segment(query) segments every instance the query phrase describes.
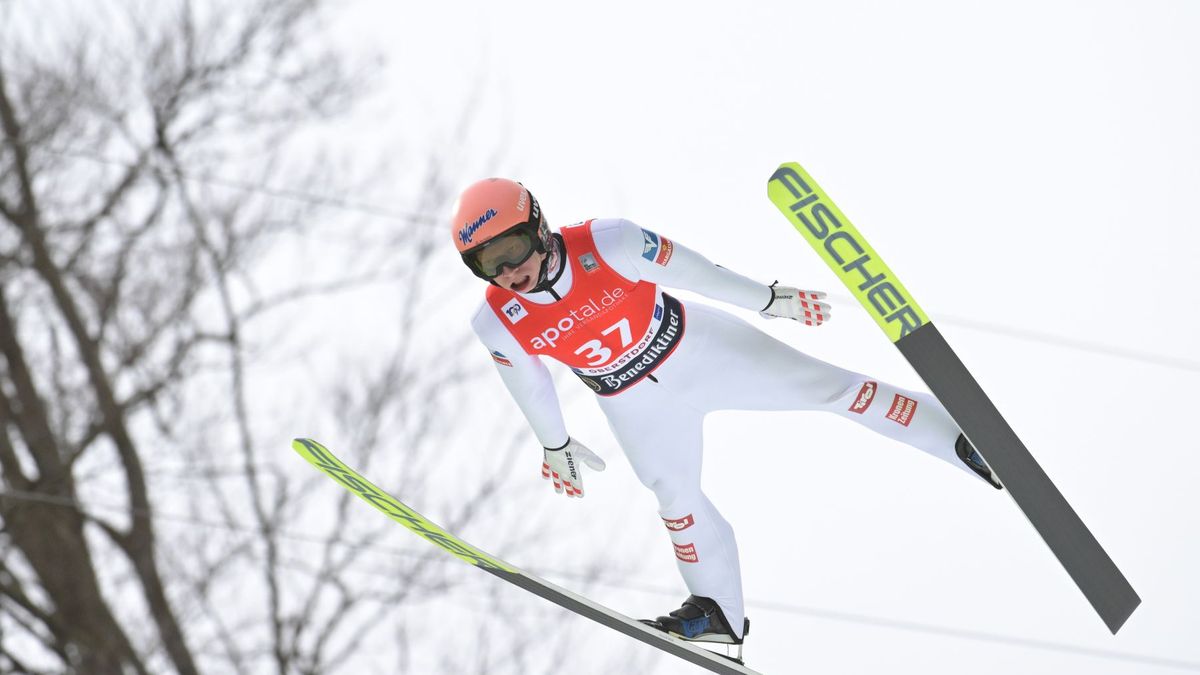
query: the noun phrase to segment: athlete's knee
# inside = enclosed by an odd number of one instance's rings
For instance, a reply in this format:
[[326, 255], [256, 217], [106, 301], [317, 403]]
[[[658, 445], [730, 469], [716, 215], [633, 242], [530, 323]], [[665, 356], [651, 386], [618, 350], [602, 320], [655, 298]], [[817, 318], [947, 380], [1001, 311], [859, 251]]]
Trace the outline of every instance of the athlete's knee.
[[832, 409], [836, 412], [850, 412], [863, 413], [878, 393], [880, 382], [865, 376], [859, 375], [839, 383], [841, 384], [824, 402], [825, 407]]
[[659, 504], [659, 514], [667, 518], [673, 518], [693, 511], [700, 500], [702, 494], [698, 485], [692, 486], [684, 485], [677, 481], [664, 480], [656, 484], [653, 489]]

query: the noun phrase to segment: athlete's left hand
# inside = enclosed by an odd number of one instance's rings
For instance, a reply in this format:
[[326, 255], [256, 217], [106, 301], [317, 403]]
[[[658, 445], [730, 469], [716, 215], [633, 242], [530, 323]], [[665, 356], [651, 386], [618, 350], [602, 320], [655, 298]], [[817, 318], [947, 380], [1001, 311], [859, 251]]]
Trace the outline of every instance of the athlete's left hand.
[[570, 437], [568, 441], [563, 447], [555, 449], [544, 448], [544, 460], [542, 470], [543, 478], [552, 480], [555, 492], [561, 494], [565, 491], [568, 498], [584, 496], [580, 462], [586, 463], [589, 468], [596, 471], [603, 471], [606, 467], [605, 461], [581, 443]]
[[824, 292], [803, 290], [792, 287], [778, 286], [777, 282], [771, 286], [773, 297], [770, 303], [759, 314], [767, 319], [780, 318], [789, 318], [809, 326], [818, 326], [830, 319], [831, 306], [827, 303], [820, 301], [827, 296]]

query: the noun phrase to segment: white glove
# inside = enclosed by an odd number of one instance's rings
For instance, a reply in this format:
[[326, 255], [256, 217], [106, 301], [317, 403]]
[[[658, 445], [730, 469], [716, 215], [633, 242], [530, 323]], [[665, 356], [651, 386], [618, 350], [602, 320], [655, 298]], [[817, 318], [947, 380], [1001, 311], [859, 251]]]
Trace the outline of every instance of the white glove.
[[827, 303], [819, 301], [826, 297], [825, 292], [801, 290], [793, 287], [779, 286], [772, 283], [773, 298], [764, 309], [760, 311], [760, 315], [767, 319], [780, 318], [789, 318], [809, 326], [818, 326], [830, 319], [831, 306]]
[[582, 473], [579, 464], [580, 460], [593, 470], [602, 472], [606, 467], [605, 461], [581, 443], [569, 437], [566, 445], [556, 449], [544, 448], [544, 460], [542, 468], [543, 478], [552, 480], [556, 493], [561, 494], [565, 489], [568, 497], [583, 497]]

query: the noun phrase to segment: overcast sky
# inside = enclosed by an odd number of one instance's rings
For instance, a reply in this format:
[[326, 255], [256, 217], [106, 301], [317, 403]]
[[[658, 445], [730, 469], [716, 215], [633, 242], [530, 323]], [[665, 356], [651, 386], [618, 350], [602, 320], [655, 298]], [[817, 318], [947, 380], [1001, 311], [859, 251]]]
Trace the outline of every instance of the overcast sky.
[[[373, 121], [357, 133], [410, 139], [403, 151], [443, 152], [463, 169], [464, 186], [487, 169], [519, 179], [532, 189], [556, 227], [592, 217], [622, 216], [667, 235], [748, 276], [832, 293], [836, 320], [818, 329], [750, 319], [809, 354], [904, 386], [923, 388], [916, 375], [766, 197], [766, 180], [780, 162], [798, 161], [811, 171], [908, 287], [1144, 599], [1119, 636], [1112, 637], [1011, 500], [912, 450], [828, 415], [718, 412], [706, 420], [705, 489], [738, 532], [752, 632], [746, 646], [748, 664], [765, 673], [1139, 673], [1200, 671], [1200, 489], [1200, 451], [1191, 423], [1199, 403], [1195, 258], [1200, 249], [1200, 4], [1193, 2], [881, 2], [635, 3], [392, 3], [363, 0], [330, 29], [350, 49], [375, 49], [387, 59], [373, 86]], [[577, 384], [560, 388], [570, 431], [610, 461], [608, 473], [588, 475], [588, 499], [570, 503], [547, 492], [542, 506], [561, 511], [561, 525], [595, 530], [597, 551], [619, 533], [644, 565], [637, 579], [592, 594], [623, 613], [652, 616], [677, 606], [685, 595], [649, 492], [638, 484], [593, 402]], [[463, 332], [482, 287], [464, 268], [447, 280], [465, 288], [445, 314], [447, 331]], [[579, 618], [576, 639], [641, 656], [648, 648]], [[476, 116], [470, 134], [457, 137], [452, 122], [466, 104]], [[512, 406], [497, 377], [489, 377], [478, 394]], [[695, 672], [666, 656], [655, 673]], [[513, 592], [513, 610], [543, 600]], [[971, 639], [938, 632], [938, 628], [1007, 639]], [[909, 631], [869, 621], [925, 625]], [[530, 434], [530, 464], [538, 463], [536, 442]], [[471, 541], [487, 550], [486, 531]], [[510, 561], [536, 568], [533, 557]]]

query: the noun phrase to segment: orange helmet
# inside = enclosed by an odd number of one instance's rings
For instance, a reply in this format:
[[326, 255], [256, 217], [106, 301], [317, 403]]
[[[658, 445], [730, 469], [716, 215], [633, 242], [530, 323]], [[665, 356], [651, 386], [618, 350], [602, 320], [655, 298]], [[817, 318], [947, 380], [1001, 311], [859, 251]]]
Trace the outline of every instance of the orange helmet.
[[[537, 201], [529, 191], [518, 182], [501, 178], [489, 178], [475, 182], [463, 191], [454, 205], [451, 223], [451, 231], [456, 247], [464, 262], [476, 276], [491, 281], [506, 267], [514, 268], [527, 260], [534, 252], [547, 253], [551, 247], [551, 233]], [[545, 280], [548, 257], [543, 262], [538, 285]]]

